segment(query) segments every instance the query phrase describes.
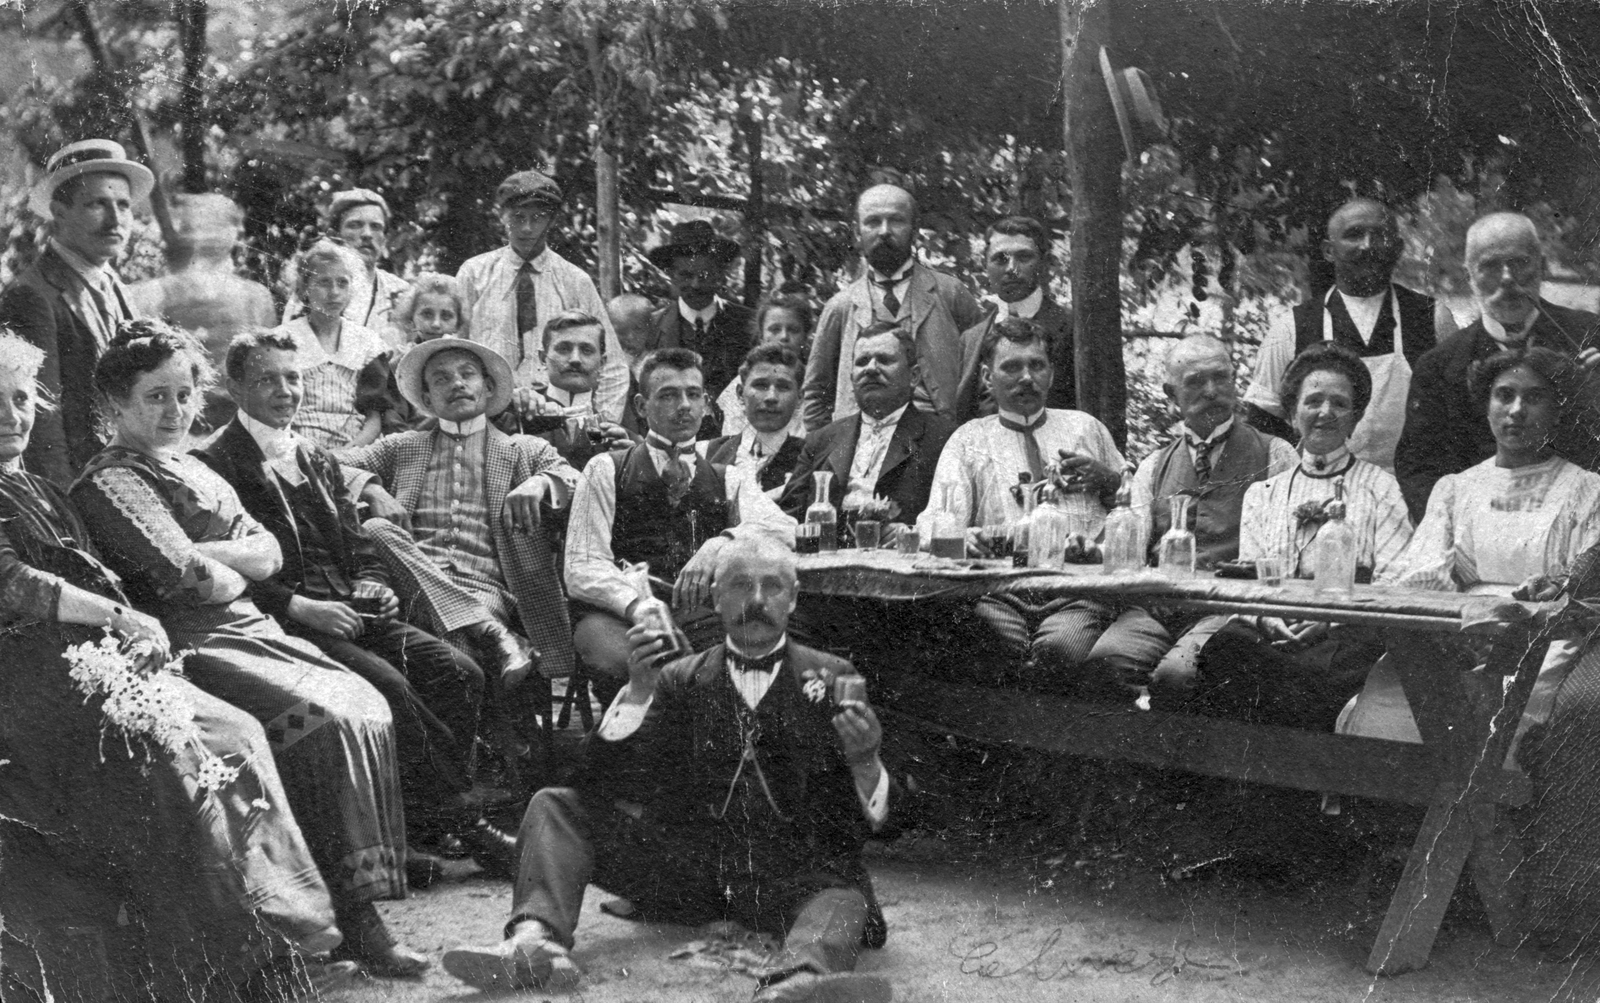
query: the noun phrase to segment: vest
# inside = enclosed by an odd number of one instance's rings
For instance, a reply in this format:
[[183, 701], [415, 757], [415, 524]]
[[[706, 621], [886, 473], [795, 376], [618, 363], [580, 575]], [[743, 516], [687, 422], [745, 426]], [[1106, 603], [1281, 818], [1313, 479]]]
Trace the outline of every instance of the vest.
[[298, 534], [300, 554], [302, 561], [302, 591], [315, 598], [342, 599], [352, 595], [353, 587], [340, 553], [335, 550], [333, 542], [323, 535], [323, 525], [309, 513], [325, 511], [325, 498], [309, 477], [299, 485], [288, 485], [270, 466], [266, 471], [266, 476], [275, 480], [289, 501]]
[[1175, 459], [1184, 440], [1181, 434], [1158, 453], [1152, 483], [1152, 527], [1149, 556], [1153, 563], [1159, 538], [1171, 527], [1171, 497], [1178, 492], [1197, 492], [1197, 501], [1190, 506], [1191, 528], [1196, 538], [1196, 567], [1206, 569], [1237, 558], [1243, 495], [1251, 484], [1267, 479], [1270, 460], [1270, 437], [1236, 418], [1221, 454], [1203, 488], [1198, 485], [1196, 473], [1187, 456]]
[[[1403, 353], [1413, 370], [1422, 355], [1436, 344], [1434, 329], [1434, 302], [1431, 298], [1391, 284], [1390, 293], [1396, 297], [1404, 334], [1402, 341]], [[1380, 311], [1370, 344], [1363, 341], [1341, 302], [1333, 312], [1333, 341], [1363, 357], [1390, 354], [1394, 351], [1394, 332], [1385, 330], [1393, 323], [1387, 302]], [[1300, 304], [1293, 310], [1296, 356], [1307, 348], [1323, 341], [1323, 298], [1317, 297]]]
[[675, 507], [669, 502], [666, 484], [657, 471], [645, 444], [611, 452], [616, 475], [616, 507], [612, 530], [612, 550], [616, 558], [632, 563], [648, 561], [653, 575], [673, 582], [687, 562], [705, 541], [720, 534], [736, 521], [726, 497], [724, 467], [702, 461], [694, 462], [694, 473], [686, 494]]

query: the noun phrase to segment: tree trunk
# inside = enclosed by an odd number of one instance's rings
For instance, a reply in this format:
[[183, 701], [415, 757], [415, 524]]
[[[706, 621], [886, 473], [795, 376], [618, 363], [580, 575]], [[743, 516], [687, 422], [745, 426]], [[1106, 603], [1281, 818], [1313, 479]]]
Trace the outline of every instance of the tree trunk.
[[1125, 447], [1127, 395], [1120, 316], [1120, 274], [1122, 231], [1121, 167], [1124, 155], [1114, 111], [1099, 66], [1099, 48], [1110, 43], [1110, 0], [1058, 0], [1063, 58], [1066, 152], [1072, 200], [1070, 273], [1073, 301], [1077, 406], [1101, 420], [1111, 431], [1119, 445]]
[[181, 144], [183, 163], [183, 189], [191, 193], [201, 193], [207, 190], [204, 138], [208, 125], [205, 118], [203, 75], [207, 53], [207, 34], [208, 12], [207, 0], [176, 0], [175, 7], [183, 59], [183, 73], [180, 94]]
[[745, 305], [755, 307], [761, 295], [763, 254], [765, 248], [766, 218], [764, 205], [763, 150], [763, 122], [752, 115], [741, 122], [747, 145], [749, 168], [749, 202], [744, 221], [745, 237], [743, 296]]
[[596, 185], [596, 217], [598, 290], [603, 300], [608, 300], [621, 293], [620, 246], [619, 163], [611, 133], [611, 102], [606, 92], [606, 75], [599, 37], [604, 15], [604, 7], [595, 18], [586, 36], [586, 44], [593, 89], [596, 123], [594, 150]]

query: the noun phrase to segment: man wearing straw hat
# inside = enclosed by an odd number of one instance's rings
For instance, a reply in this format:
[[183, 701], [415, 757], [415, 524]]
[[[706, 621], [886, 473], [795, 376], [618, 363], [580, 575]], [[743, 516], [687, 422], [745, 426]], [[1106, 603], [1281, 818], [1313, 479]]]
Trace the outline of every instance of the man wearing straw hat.
[[50, 235], [37, 260], [0, 294], [0, 322], [43, 349], [47, 355], [39, 376], [40, 385], [59, 402], [57, 408], [39, 413], [25, 458], [29, 470], [67, 487], [88, 459], [101, 449], [92, 389], [93, 368], [120, 323], [139, 316], [111, 263], [124, 249], [132, 229], [134, 204], [147, 198], [155, 185], [151, 170], [127, 158], [122, 146], [109, 140], [94, 139], [70, 144], [48, 159], [45, 173], [31, 192], [29, 207], [37, 215], [50, 221]]

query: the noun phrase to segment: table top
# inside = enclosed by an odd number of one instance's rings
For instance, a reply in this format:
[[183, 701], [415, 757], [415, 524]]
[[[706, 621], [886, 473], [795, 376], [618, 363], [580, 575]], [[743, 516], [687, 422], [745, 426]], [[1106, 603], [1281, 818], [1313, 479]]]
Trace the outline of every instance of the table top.
[[1274, 587], [1251, 580], [1219, 578], [1203, 573], [1192, 579], [1171, 579], [1153, 569], [1130, 574], [1107, 574], [1099, 564], [1069, 566], [1061, 570], [996, 566], [997, 562], [956, 561], [886, 550], [845, 550], [797, 557], [802, 590], [818, 594], [859, 596], [892, 600], [976, 598], [981, 595], [1024, 591], [1098, 596], [1200, 609], [1441, 631], [1494, 630], [1507, 623], [1526, 622], [1551, 609], [1552, 604], [1518, 602], [1504, 597], [1357, 585], [1347, 596], [1318, 593], [1309, 581], [1289, 579]]

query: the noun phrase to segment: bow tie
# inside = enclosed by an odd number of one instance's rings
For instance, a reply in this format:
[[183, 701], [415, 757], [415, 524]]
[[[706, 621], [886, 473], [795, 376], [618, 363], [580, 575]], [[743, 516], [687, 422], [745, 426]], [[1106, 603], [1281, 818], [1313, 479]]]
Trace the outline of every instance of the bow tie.
[[647, 442], [649, 446], [666, 454], [670, 458], [687, 457], [693, 455], [695, 451], [694, 443], [690, 442], [682, 445], [678, 445], [670, 442], [661, 437], [652, 434], [647, 437]]
[[782, 659], [783, 647], [764, 655], [752, 658], [741, 655], [728, 648], [726, 660], [730, 669], [741, 672], [753, 672], [770, 673], [775, 671]]

